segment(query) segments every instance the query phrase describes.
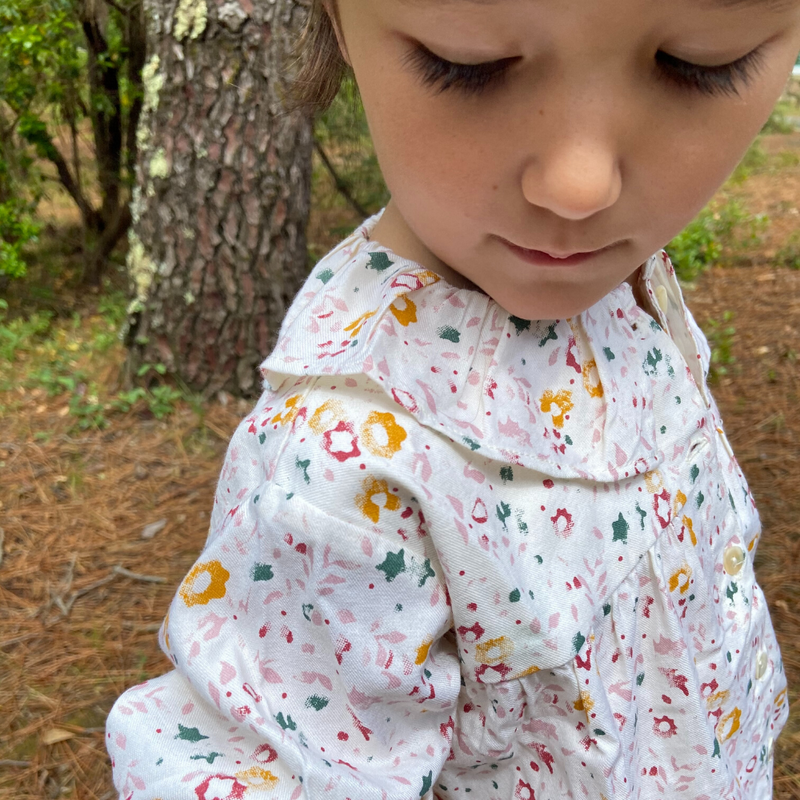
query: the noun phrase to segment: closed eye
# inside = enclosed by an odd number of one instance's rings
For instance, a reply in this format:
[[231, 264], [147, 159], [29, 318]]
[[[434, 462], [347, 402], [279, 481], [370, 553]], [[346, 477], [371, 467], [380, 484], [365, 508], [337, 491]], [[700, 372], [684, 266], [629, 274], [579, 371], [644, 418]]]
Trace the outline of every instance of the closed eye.
[[403, 64], [418, 74], [426, 87], [435, 89], [437, 94], [452, 90], [457, 90], [466, 95], [477, 95], [498, 84], [504, 79], [510, 66], [521, 57], [513, 57], [476, 64], [464, 64], [448, 61], [436, 55], [421, 45], [417, 45], [403, 58]]
[[762, 55], [761, 48], [757, 48], [736, 61], [723, 65], [707, 66], [693, 64], [661, 51], [656, 54], [656, 61], [661, 75], [679, 88], [712, 96], [738, 96], [740, 87], [747, 86], [758, 71], [762, 64]]
[[[522, 57], [513, 57], [475, 64], [465, 64], [448, 61], [433, 53], [419, 43], [403, 59], [403, 65], [419, 76], [424, 86], [435, 90], [439, 94], [453, 90], [467, 96], [479, 95], [500, 85], [507, 76], [509, 68]], [[659, 76], [678, 89], [710, 96], [738, 96], [742, 86], [746, 87], [758, 72], [763, 60], [760, 47], [733, 62], [722, 65], [707, 66], [694, 64], [662, 51], [656, 52], [655, 61]]]

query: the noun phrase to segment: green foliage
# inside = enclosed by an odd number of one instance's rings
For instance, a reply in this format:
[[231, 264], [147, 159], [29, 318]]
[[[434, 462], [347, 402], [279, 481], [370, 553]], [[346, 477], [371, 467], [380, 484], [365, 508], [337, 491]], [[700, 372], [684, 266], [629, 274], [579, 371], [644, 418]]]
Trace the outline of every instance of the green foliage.
[[81, 317], [77, 312], [70, 320], [55, 320], [50, 313], [37, 313], [25, 318], [7, 319], [8, 307], [6, 301], [0, 299], [0, 391], [8, 391], [20, 387], [27, 390], [43, 390], [48, 397], [65, 397], [65, 412], [72, 418], [76, 429], [104, 429], [110, 425], [115, 415], [131, 413], [163, 419], [174, 413], [187, 402], [197, 411], [197, 399], [185, 390], [168, 385], [162, 381], [167, 369], [162, 364], [146, 365], [139, 372], [150, 379], [150, 387], [110, 392], [101, 377], [105, 366], [118, 361], [118, 355], [107, 352], [114, 346], [121, 347], [118, 337], [119, 322], [124, 313], [124, 296], [111, 294], [99, 303], [98, 315]]
[[741, 249], [759, 244], [761, 235], [770, 223], [766, 215], [750, 215], [738, 201], [730, 200], [720, 206], [709, 205], [666, 247], [679, 278], [686, 282], [694, 281], [706, 267], [719, 260], [726, 251], [732, 254]]
[[8, 306], [6, 300], [0, 299], [0, 360], [9, 363], [13, 361], [20, 350], [29, 347], [32, 342], [42, 337], [50, 328], [52, 316], [51, 312], [38, 312], [32, 315], [27, 319], [20, 318], [6, 321]]
[[788, 134], [793, 133], [796, 129], [796, 125], [791, 121], [790, 116], [797, 116], [797, 110], [787, 103], [779, 102], [771, 114], [768, 120], [763, 127], [761, 133], [770, 134]]
[[728, 368], [736, 362], [733, 352], [733, 338], [736, 333], [736, 329], [731, 323], [734, 316], [733, 312], [726, 310], [723, 314], [722, 320], [709, 319], [704, 329], [707, 338], [711, 349], [711, 361], [709, 375], [709, 380], [713, 382], [721, 376], [728, 374]]
[[0, 203], [0, 276], [4, 275], [13, 278], [19, 278], [25, 275], [27, 271], [27, 267], [23, 257], [23, 248], [29, 243], [36, 242], [41, 226], [33, 220], [29, 204], [19, 199], [13, 199]]
[[800, 232], [794, 231], [789, 237], [785, 245], [776, 253], [776, 263], [782, 266], [786, 266], [796, 270], [800, 270]]
[[[330, 108], [320, 116], [315, 125], [315, 139], [323, 149], [352, 196], [369, 213], [375, 213], [388, 202], [389, 196], [378, 165], [361, 99], [354, 81], [349, 78], [344, 81], [340, 90]], [[321, 164], [315, 171], [315, 183], [331, 179]], [[343, 204], [340, 197], [337, 202]]]

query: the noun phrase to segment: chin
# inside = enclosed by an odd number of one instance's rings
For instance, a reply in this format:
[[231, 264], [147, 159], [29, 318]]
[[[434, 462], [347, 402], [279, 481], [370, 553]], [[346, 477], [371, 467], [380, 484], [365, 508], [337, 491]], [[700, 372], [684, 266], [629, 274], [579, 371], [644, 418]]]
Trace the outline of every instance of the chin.
[[576, 316], [591, 307], [592, 303], [582, 305], [573, 303], [544, 303], [540, 300], [529, 303], [520, 302], [519, 298], [509, 298], [508, 302], [497, 301], [510, 315], [527, 320], [561, 320]]

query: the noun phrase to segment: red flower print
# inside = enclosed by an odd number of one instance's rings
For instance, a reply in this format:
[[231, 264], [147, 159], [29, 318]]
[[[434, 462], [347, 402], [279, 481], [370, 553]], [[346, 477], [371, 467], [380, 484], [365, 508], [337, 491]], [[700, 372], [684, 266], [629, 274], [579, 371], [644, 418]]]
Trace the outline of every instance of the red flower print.
[[551, 517], [551, 521], [554, 526], [555, 534], [563, 538], [568, 538], [571, 534], [574, 526], [573, 517], [566, 509], [558, 509], [555, 516]]
[[519, 779], [515, 790], [514, 797], [515, 800], [535, 800], [535, 793], [533, 787], [529, 784]]
[[[326, 431], [323, 435], [323, 439], [322, 446], [324, 450], [337, 460], [342, 463], [347, 460], [361, 455], [360, 449], [358, 448], [357, 439], [352, 423], [341, 421], [333, 429]], [[346, 450], [342, 448], [339, 441], [334, 445], [333, 438], [334, 434], [349, 434], [350, 440], [350, 450]]]
[[674, 720], [665, 715], [666, 716], [660, 718], [654, 717], [653, 733], [661, 738], [670, 738], [678, 733], [677, 727]]

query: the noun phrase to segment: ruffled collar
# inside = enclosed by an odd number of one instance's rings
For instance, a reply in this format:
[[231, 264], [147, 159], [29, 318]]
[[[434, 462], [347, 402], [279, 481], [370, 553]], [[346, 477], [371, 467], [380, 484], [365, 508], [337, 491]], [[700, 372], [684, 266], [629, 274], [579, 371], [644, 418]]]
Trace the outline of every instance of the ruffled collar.
[[[551, 477], [613, 481], [654, 470], [663, 459], [656, 444], [653, 377], [665, 352], [676, 347], [660, 323], [637, 306], [630, 286], [624, 282], [583, 313], [566, 320], [528, 321], [510, 315], [488, 296], [477, 290], [455, 288], [419, 264], [402, 258], [369, 238], [380, 212], [365, 222], [316, 266], [286, 317], [275, 349], [261, 366], [266, 384], [275, 390], [290, 377], [365, 374], [421, 423], [485, 456], [535, 469]], [[672, 296], [681, 294], [665, 253], [651, 257], [643, 268], [643, 282], [652, 295], [652, 285], [669, 283]]]

